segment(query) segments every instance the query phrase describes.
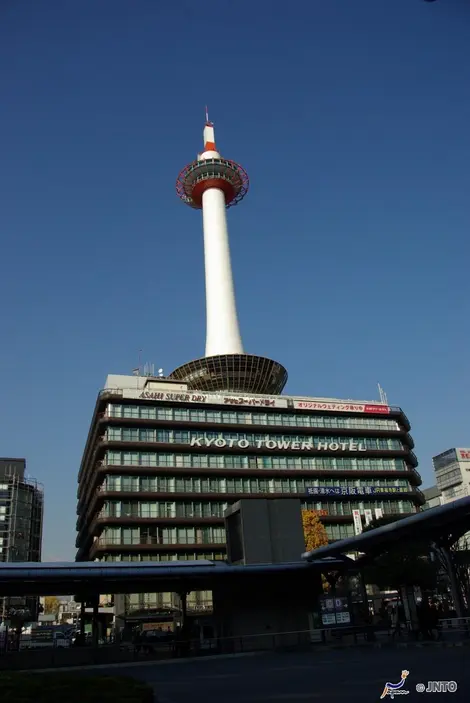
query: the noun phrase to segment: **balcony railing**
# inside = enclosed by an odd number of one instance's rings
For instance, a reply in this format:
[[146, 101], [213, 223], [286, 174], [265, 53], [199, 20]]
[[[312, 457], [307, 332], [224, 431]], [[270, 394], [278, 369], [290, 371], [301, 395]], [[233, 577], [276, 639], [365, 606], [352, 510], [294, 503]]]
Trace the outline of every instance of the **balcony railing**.
[[203, 519], [224, 519], [223, 510], [219, 511], [215, 510], [209, 514], [197, 513], [193, 511], [188, 511], [184, 513], [179, 511], [169, 511], [162, 514], [134, 514], [121, 512], [119, 515], [115, 514], [108, 510], [102, 510], [96, 515], [97, 519], [104, 519], [109, 518], [126, 520], [124, 519], [170, 519], [174, 520], [181, 519], [194, 519], [198, 520]]
[[[99, 392], [99, 396], [102, 400], [108, 397], [123, 397], [124, 393], [123, 389], [114, 388], [116, 389], [103, 389]], [[410, 423], [408, 418], [400, 406], [389, 406], [390, 412], [395, 414], [397, 413], [401, 415], [405, 424], [408, 430], [410, 429]], [[265, 395], [259, 396], [269, 399], [273, 397]]]
[[411, 470], [412, 475], [414, 476], [415, 484], [417, 485], [421, 485], [422, 483], [422, 479], [421, 475], [416, 469], [412, 467]]
[[139, 421], [156, 423], [161, 422], [170, 422], [181, 425], [200, 423], [207, 423], [212, 425], [249, 426], [254, 428], [273, 427], [286, 430], [293, 430], [298, 429], [307, 430], [352, 431], [356, 430], [363, 431], [380, 431], [391, 433], [403, 431], [394, 420], [390, 421], [390, 426], [385, 425], [384, 421], [375, 421], [368, 418], [366, 423], [360, 422], [354, 422], [354, 418], [349, 418], [349, 422], [342, 425], [319, 424], [314, 422], [307, 424], [301, 420], [304, 416], [293, 415], [291, 421], [278, 422], [273, 416], [270, 422], [258, 419], [257, 414], [253, 412], [253, 417], [246, 417], [250, 412], [240, 413], [240, 418], [236, 412], [232, 410], [231, 414], [235, 417], [225, 418], [218, 416], [193, 418], [189, 414], [185, 417], [174, 417], [170, 412], [162, 416], [145, 416], [125, 415], [115, 412], [103, 412], [98, 414], [99, 420], [106, 420]]
[[[194, 500], [195, 496], [209, 494], [222, 495], [226, 494], [231, 495], [247, 495], [258, 494], [262, 495], [271, 494], [281, 494], [292, 495], [293, 497], [306, 496], [306, 489], [312, 487], [310, 485], [298, 486], [297, 492], [291, 489], [283, 486], [266, 486], [266, 488], [248, 487], [242, 487], [238, 486], [232, 490], [228, 487], [224, 486], [213, 487], [209, 486], [201, 488], [201, 490], [186, 490], [184, 486], [166, 485], [168, 486], [160, 485], [150, 489], [100, 486], [99, 492], [167, 494], [173, 493], [186, 495]], [[390, 487], [390, 495], [404, 495], [408, 492], [412, 492], [413, 488], [398, 492], [394, 491], [395, 486], [373, 486], [382, 489], [381, 495], [386, 493], [386, 489]], [[376, 494], [353, 494], [353, 497], [359, 498], [364, 497], [372, 497]], [[326, 488], [339, 488], [343, 486], [323, 486]], [[338, 498], [337, 494], [329, 497]], [[404, 486], [400, 488], [408, 488]]]
[[[181, 607], [177, 604], [168, 604], [160, 600], [153, 602], [147, 601], [143, 603], [130, 603], [127, 597], [126, 610], [126, 614], [132, 614], [137, 612], [154, 611], [162, 611], [166, 613], [173, 613], [176, 615], [181, 615]], [[202, 600], [194, 602], [188, 600], [186, 608], [188, 612], [205, 612], [212, 611], [213, 607], [213, 603], [212, 600]]]
[[419, 500], [420, 505], [424, 505], [426, 503], [426, 499], [424, 493], [417, 488], [415, 488], [414, 491], [416, 495]]
[[[168, 469], [190, 471], [209, 470], [213, 472], [230, 470], [241, 471], [248, 471], [256, 473], [263, 471], [288, 471], [297, 473], [306, 471], [314, 473], [329, 474], [333, 473], [340, 475], [344, 473], [351, 472], [362, 475], [370, 473], [383, 472], [390, 472], [397, 473], [406, 472], [411, 469], [405, 465], [398, 468], [386, 465], [381, 467], [372, 465], [368, 468], [362, 466], [358, 468], [351, 466], [349, 468], [321, 467], [312, 467], [289, 465], [291, 466], [265, 466], [259, 465], [253, 466], [249, 465], [239, 466], [210, 466], [208, 463], [199, 465], [185, 463], [181, 465], [166, 463], [142, 463], [139, 459], [126, 461], [126, 463], [117, 463], [113, 461], [108, 461], [106, 458], [95, 463], [95, 471], [107, 466], [114, 467], [121, 467], [125, 470], [128, 467], [135, 467], [140, 468], [144, 471], [150, 469], [154, 470], [163, 469]], [[407, 456], [411, 456], [417, 461], [416, 457], [413, 452], [409, 452]], [[382, 458], [368, 458], [376, 462]], [[314, 456], [308, 455], [308, 459], [314, 459]], [[403, 460], [400, 456], [399, 461]], [[388, 457], [385, 458], [394, 461]]]
[[[171, 435], [164, 439], [159, 439], [155, 437], [148, 437], [144, 438], [138, 436], [126, 438], [105, 434], [97, 437], [97, 442], [101, 444], [105, 442], [114, 443], [119, 443], [124, 445], [129, 444], [155, 445], [156, 449], [161, 445], [173, 444], [178, 446], [191, 447], [191, 438], [185, 439], [176, 438]], [[400, 446], [384, 447], [377, 446], [375, 447], [366, 447], [364, 453], [369, 452], [400, 452], [407, 451], [411, 454], [414, 454], [408, 446], [404, 447], [400, 442]], [[307, 441], [314, 443], [311, 437], [307, 435]], [[285, 441], [291, 441], [288, 437]], [[399, 441], [394, 438], [392, 441]], [[264, 447], [262, 446], [256, 448], [259, 449]], [[287, 451], [292, 451], [289, 447]], [[204, 445], [201, 449], [205, 448]], [[349, 450], [346, 448], [346, 452]], [[298, 441], [294, 439], [293, 441]], [[309, 454], [308, 456], [313, 456]]]
[[225, 534], [217, 536], [217, 539], [213, 538], [195, 536], [193, 540], [185, 542], [179, 541], [175, 538], [156, 536], [146, 536], [132, 537], [124, 539], [123, 537], [101, 536], [93, 542], [93, 546], [97, 545], [102, 546], [109, 546], [118, 545], [124, 548], [131, 546], [164, 546], [168, 545], [189, 546], [197, 545], [206, 546], [211, 546], [215, 544], [222, 544], [226, 542]]

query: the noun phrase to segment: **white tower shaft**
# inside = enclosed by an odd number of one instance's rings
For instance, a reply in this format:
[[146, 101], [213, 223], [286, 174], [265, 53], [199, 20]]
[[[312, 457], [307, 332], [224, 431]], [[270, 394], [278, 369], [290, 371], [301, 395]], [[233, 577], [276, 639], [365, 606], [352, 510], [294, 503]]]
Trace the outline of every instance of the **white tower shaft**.
[[[224, 192], [217, 188], [210, 188], [203, 193], [202, 202], [204, 241], [205, 271], [206, 299], [206, 321], [207, 327], [205, 356], [209, 356], [244, 353], [239, 327], [236, 305], [230, 254], [229, 240], [226, 215], [226, 205]], [[206, 151], [201, 158], [211, 158]]]

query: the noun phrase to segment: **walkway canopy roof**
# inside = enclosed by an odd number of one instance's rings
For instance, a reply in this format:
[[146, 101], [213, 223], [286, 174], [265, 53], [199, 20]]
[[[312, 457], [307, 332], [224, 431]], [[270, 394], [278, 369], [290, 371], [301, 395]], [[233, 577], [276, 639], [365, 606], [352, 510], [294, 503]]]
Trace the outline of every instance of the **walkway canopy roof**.
[[359, 552], [371, 555], [385, 551], [393, 545], [404, 539], [427, 539], [431, 541], [453, 543], [470, 529], [470, 496], [427, 510], [374, 529], [353, 537], [338, 541], [303, 554], [302, 558], [308, 562], [329, 557], [337, 558], [352, 552]]
[[276, 564], [232, 565], [221, 561], [139, 562], [6, 563], [0, 564], [0, 596], [69, 595], [91, 596], [105, 593], [174, 592], [198, 590], [210, 590], [228, 583], [232, 588], [236, 583], [241, 588], [249, 588], [252, 583], [266, 581], [266, 588], [274, 578], [277, 583], [292, 587], [292, 581], [303, 584], [332, 564], [339, 568], [344, 564], [344, 559], [330, 559], [308, 562], [297, 562]]

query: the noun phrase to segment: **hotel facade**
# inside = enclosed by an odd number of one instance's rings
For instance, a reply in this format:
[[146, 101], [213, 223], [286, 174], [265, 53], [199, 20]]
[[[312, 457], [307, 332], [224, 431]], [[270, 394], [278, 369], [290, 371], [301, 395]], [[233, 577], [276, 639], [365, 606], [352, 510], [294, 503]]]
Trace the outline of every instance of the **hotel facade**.
[[[173, 379], [111, 375], [98, 396], [79, 475], [77, 559], [111, 561], [164, 561], [226, 558], [224, 510], [241, 498], [299, 498], [303, 509], [318, 510], [331, 541], [351, 536], [373, 519], [384, 515], [402, 515], [416, 512], [424, 502], [408, 419], [401, 409], [379, 403], [285, 396], [247, 395], [219, 392], [195, 392]], [[134, 608], [142, 603], [143, 596], [135, 596]], [[162, 600], [155, 596], [154, 603], [162, 605]]]

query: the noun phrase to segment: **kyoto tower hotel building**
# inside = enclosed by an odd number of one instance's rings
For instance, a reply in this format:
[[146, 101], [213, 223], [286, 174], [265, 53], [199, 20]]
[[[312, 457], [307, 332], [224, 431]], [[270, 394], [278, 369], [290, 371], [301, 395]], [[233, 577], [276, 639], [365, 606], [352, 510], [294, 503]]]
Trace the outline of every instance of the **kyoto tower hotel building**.
[[[240, 202], [248, 191], [248, 176], [241, 166], [222, 157], [216, 147], [213, 126], [208, 120], [204, 128], [204, 151], [180, 173], [175, 187], [183, 203], [202, 212], [204, 238], [207, 334], [205, 356], [182, 365], [166, 377], [139, 375], [109, 375], [104, 389], [98, 395], [79, 474], [77, 560], [123, 561], [225, 559], [226, 552], [223, 514], [227, 506], [242, 498], [299, 498], [302, 507], [319, 511], [331, 541], [357, 534], [374, 516], [413, 514], [424, 501], [408, 419], [401, 408], [374, 401], [360, 401], [281, 395], [288, 378], [284, 366], [273, 360], [244, 352], [237, 317], [226, 216], [227, 209]], [[137, 608], [143, 597], [135, 596]], [[163, 596], [155, 595], [156, 605]]]

